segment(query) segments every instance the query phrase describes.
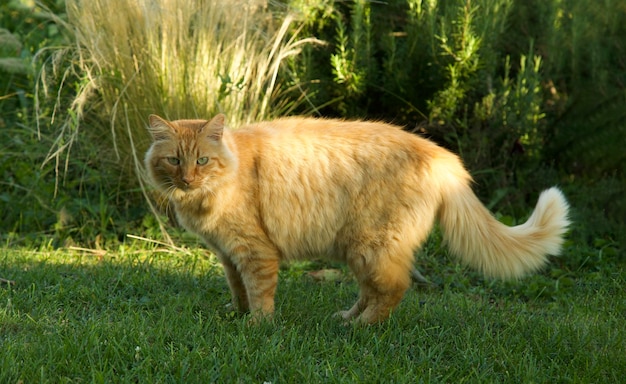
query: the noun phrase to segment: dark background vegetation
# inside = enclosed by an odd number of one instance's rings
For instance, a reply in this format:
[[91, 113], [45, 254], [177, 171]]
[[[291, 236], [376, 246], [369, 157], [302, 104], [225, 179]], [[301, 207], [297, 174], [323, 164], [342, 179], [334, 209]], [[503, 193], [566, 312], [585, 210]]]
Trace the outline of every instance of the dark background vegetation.
[[[509, 225], [521, 222], [528, 216], [540, 190], [553, 185], [561, 186], [572, 204], [573, 222], [565, 254], [551, 273], [565, 273], [623, 266], [626, 207], [624, 163], [626, 156], [626, 1], [589, 2], [584, 0], [551, 1], [460, 1], [432, 2], [393, 0], [383, 2], [286, 0], [266, 5], [279, 19], [288, 12], [295, 12], [301, 36], [314, 36], [326, 43], [305, 46], [299, 55], [286, 61], [283, 81], [306, 93], [308, 102], [294, 107], [291, 113], [350, 118], [377, 119], [395, 123], [430, 138], [460, 155], [476, 180], [475, 191], [496, 215]], [[48, 10], [63, 20], [67, 19], [64, 1], [47, 0], [32, 8], [13, 0], [0, 4], [0, 235], [7, 246], [51, 245], [55, 247], [76, 244], [91, 248], [114, 247], [125, 240], [127, 232], [160, 239], [161, 233], [133, 174], [127, 172], [128, 165], [116, 163], [106, 156], [108, 131], [88, 132], [71, 143], [58, 134], [59, 122], [72, 114], [70, 102], [82, 83], [80, 72], [41, 78], [41, 65], [55, 59], [54, 50], [73, 41], [50, 16]], [[95, 107], [84, 116], [83, 126], [108, 121]], [[42, 81], [60, 88], [52, 97], [37, 97]], [[54, 158], [49, 151], [72, 150], [72, 156]], [[66, 108], [59, 108], [58, 101], [67, 99]], [[92, 105], [99, 105], [96, 91]]]

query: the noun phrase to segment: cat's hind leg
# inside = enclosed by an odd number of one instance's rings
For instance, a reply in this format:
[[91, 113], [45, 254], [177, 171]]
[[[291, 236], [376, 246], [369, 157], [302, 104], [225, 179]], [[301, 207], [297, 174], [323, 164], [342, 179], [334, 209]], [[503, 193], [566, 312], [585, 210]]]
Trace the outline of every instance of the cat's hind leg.
[[388, 318], [390, 314], [398, 305], [411, 283], [410, 276], [410, 269], [401, 263], [389, 262], [374, 265], [370, 274], [366, 275], [360, 282], [360, 293], [365, 302], [361, 304], [364, 308], [356, 320], [357, 322], [369, 324], [379, 322]]
[[397, 246], [380, 247], [364, 250], [361, 243], [356, 252], [352, 251], [347, 263], [355, 274], [360, 288], [358, 300], [351, 309], [338, 313], [346, 320], [354, 320], [360, 323], [375, 323], [386, 319], [399, 303], [411, 284], [412, 256], [412, 249], [404, 246], [402, 250]]
[[357, 303], [347, 311], [339, 312], [344, 319], [368, 324], [382, 321], [386, 319], [399, 303], [411, 284], [411, 276], [414, 269], [414, 252], [425, 240], [431, 228], [434, 214], [424, 215], [423, 211], [421, 217], [417, 215], [406, 216], [403, 220], [397, 219], [395, 226], [390, 223], [373, 228], [362, 229], [355, 235], [351, 236], [346, 254], [346, 260], [350, 268], [355, 275], [358, 282], [360, 291]]

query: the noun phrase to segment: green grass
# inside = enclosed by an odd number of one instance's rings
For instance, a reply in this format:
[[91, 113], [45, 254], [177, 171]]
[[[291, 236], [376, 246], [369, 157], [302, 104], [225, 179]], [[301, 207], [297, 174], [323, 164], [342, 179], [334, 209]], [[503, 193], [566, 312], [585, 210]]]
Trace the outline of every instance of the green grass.
[[[317, 283], [305, 275], [310, 265], [301, 265], [282, 270], [277, 299], [276, 320], [250, 327], [244, 317], [235, 316], [228, 305], [230, 296], [219, 265], [200, 251], [171, 253], [125, 246], [114, 252], [90, 253], [67, 250], [0, 249], [0, 277], [16, 281], [14, 286], [0, 287], [0, 383], [117, 382], [273, 382], [577, 382], [619, 382], [626, 374], [626, 299], [624, 274], [620, 269], [583, 274], [576, 278], [574, 288], [563, 291], [554, 298], [523, 298], [502, 288], [503, 283], [479, 282], [474, 286], [443, 284], [432, 290], [411, 289], [390, 320], [380, 325], [365, 327], [344, 326], [330, 315], [352, 304], [358, 289], [349, 276], [338, 282]], [[468, 274], [462, 270], [455, 272], [461, 282]], [[510, 291], [511, 285], [524, 286], [526, 280], [506, 285]]]

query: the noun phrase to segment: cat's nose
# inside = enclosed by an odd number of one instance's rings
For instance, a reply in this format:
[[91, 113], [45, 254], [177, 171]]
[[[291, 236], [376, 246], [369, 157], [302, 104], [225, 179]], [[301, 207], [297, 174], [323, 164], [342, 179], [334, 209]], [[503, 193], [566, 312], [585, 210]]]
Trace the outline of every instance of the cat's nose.
[[194, 181], [192, 177], [184, 177], [183, 176], [182, 181], [186, 186], [188, 186]]

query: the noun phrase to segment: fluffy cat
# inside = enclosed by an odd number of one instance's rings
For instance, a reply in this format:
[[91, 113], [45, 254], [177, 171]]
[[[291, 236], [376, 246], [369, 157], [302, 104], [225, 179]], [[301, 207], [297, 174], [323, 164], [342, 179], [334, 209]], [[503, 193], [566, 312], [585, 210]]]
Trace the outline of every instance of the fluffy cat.
[[242, 311], [251, 311], [256, 318], [272, 315], [280, 261], [322, 256], [346, 262], [358, 281], [360, 292], [358, 300], [350, 310], [339, 312], [344, 319], [367, 323], [383, 321], [398, 304], [409, 286], [415, 251], [427, 237], [435, 221], [439, 221], [447, 244], [452, 253], [487, 276], [506, 279], [519, 277], [542, 267], [547, 262], [546, 255], [559, 253], [568, 224], [568, 204], [559, 189], [551, 188], [541, 193], [535, 210], [526, 223], [511, 228], [498, 222], [475, 196], [470, 186], [471, 177], [457, 156], [433, 143], [394, 126], [378, 122], [348, 121], [292, 117], [249, 125], [232, 131], [225, 128], [225, 117], [221, 113], [210, 120], [186, 120], [168, 121], [155, 115], [149, 116], [149, 128], [153, 141], [145, 159], [148, 174], [154, 186], [169, 199], [182, 226], [201, 237], [216, 254], [223, 264], [235, 307]]

